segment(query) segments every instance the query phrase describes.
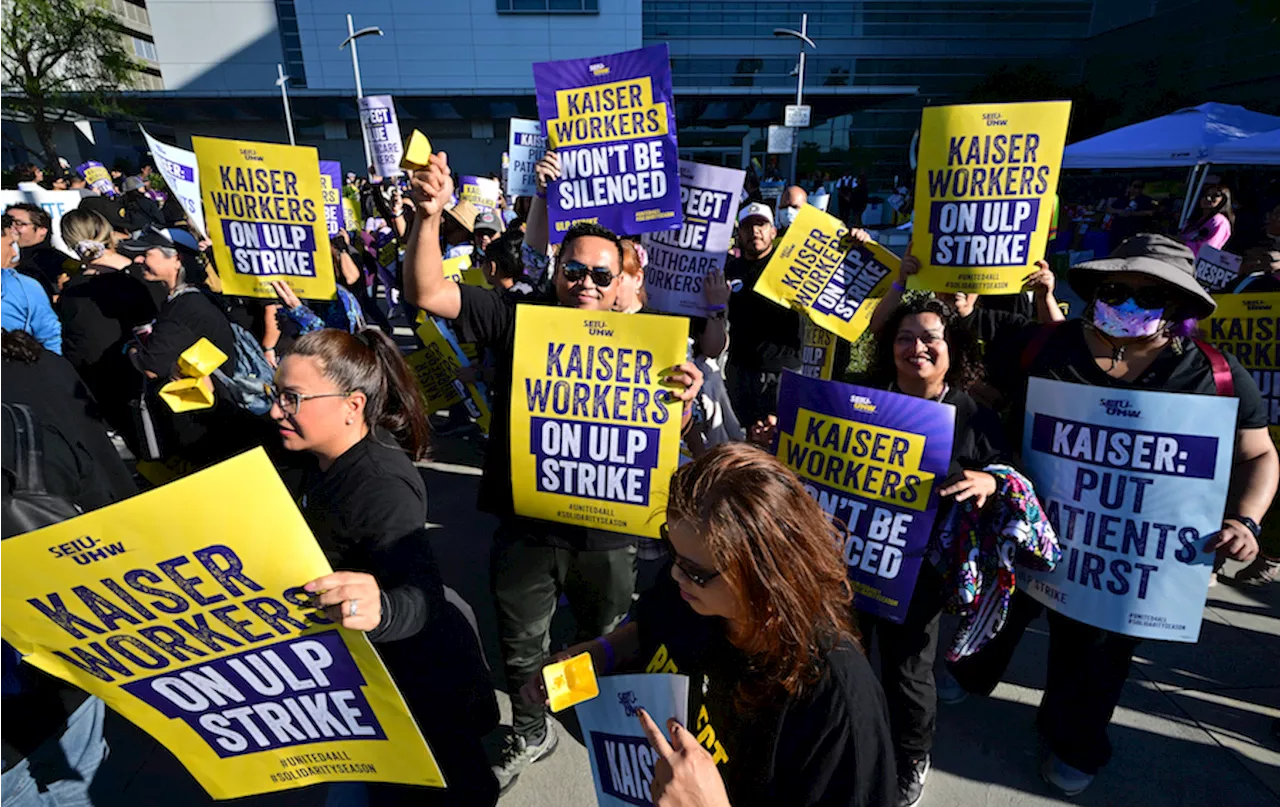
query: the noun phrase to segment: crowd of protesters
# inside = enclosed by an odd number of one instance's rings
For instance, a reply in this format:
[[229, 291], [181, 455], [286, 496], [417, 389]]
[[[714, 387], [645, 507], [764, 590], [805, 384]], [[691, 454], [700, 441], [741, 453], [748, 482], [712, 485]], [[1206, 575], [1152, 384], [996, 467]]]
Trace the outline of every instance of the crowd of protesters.
[[[682, 404], [681, 431], [690, 460], [673, 477], [660, 542], [518, 516], [513, 505], [510, 408], [518, 308], [554, 304], [587, 311], [647, 312], [646, 252], [639, 236], [580, 223], [550, 246], [546, 188], [562, 175], [554, 150], [537, 163], [537, 193], [487, 211], [460, 200], [447, 154], [400, 178], [346, 176], [359, 220], [330, 241], [337, 292], [333, 301], [303, 301], [283, 282], [272, 301], [222, 295], [209, 245], [144, 170], [116, 177], [116, 196], [87, 195], [58, 222], [66, 253], [52, 245], [53, 223], [39, 204], [14, 204], [3, 212], [4, 405], [22, 405], [50, 437], [44, 458], [51, 492], [90, 510], [261, 445], [267, 447], [334, 570], [305, 586], [344, 628], [366, 632], [392, 672], [450, 784], [442, 793], [384, 784], [330, 787], [326, 803], [490, 805], [560, 742], [539, 682], [545, 663], [589, 651], [599, 672], [644, 671], [657, 650], [705, 683], [698, 698], [735, 750], [724, 760], [665, 715], [641, 715], [658, 760], [652, 790], [656, 804], [914, 805], [925, 791], [940, 701], [992, 692], [1039, 604], [1018, 590], [1005, 629], [982, 649], [934, 676], [949, 569], [924, 565], [901, 624], [854, 610], [840, 532], [791, 472], [765, 450], [776, 435], [779, 379], [801, 366], [804, 317], [751, 291], [804, 205], [830, 206], [861, 243], [870, 182], [862, 172], [784, 188], [776, 202], [762, 199], [755, 175], [748, 178], [730, 259], [704, 283], [709, 315], [685, 320], [690, 354], [662, 380]], [[870, 366], [854, 372], [840, 360], [835, 377], [955, 407], [954, 442], [937, 529], [955, 512], [997, 508], [1043, 532], [1043, 518], [1019, 506], [1036, 483], [1017, 468], [1027, 378], [1040, 377], [1099, 387], [1213, 395], [1223, 361], [1239, 404], [1232, 489], [1221, 528], [1204, 548], [1248, 564], [1234, 582], [1259, 586], [1280, 577], [1280, 543], [1259, 547], [1260, 528], [1280, 481], [1280, 468], [1260, 390], [1238, 361], [1193, 339], [1194, 326], [1217, 306], [1193, 275], [1198, 252], [1248, 240], [1238, 291], [1280, 291], [1280, 205], [1267, 212], [1263, 232], [1240, 233], [1229, 187], [1210, 183], [1177, 233], [1151, 234], [1160, 208], [1137, 179], [1102, 207], [1116, 249], [1070, 268], [1065, 279], [1087, 308], [1067, 322], [1055, 296], [1059, 277], [1041, 260], [1016, 296], [908, 295], [905, 286], [921, 264], [910, 248], [870, 324]], [[492, 413], [476, 507], [498, 517], [489, 571], [513, 726], [495, 759], [481, 742], [498, 724], [497, 705], [467, 606], [443, 583], [426, 535], [428, 491], [414, 465], [428, 450], [432, 432], [469, 428], [467, 412], [428, 413], [394, 336], [393, 324], [415, 328], [420, 314], [437, 318], [476, 351], [459, 380], [486, 383]], [[1047, 745], [1040, 773], [1068, 796], [1086, 789], [1111, 758], [1107, 731], [1139, 642], [1050, 612], [1050, 647], [1038, 725]], [[50, 791], [42, 761], [55, 746], [75, 762], [55, 786], [80, 797], [103, 759], [102, 702], [24, 667], [8, 689], [16, 661], [6, 646], [5, 713], [22, 715], [22, 729], [5, 722], [4, 800], [22, 807]], [[255, 412], [218, 384], [213, 407], [175, 414], [158, 395], [185, 350], [201, 339], [272, 370], [268, 412]], [[564, 594], [579, 633], [574, 647], [552, 653], [550, 624]], [[23, 167], [18, 188], [81, 189], [84, 182]], [[483, 273], [484, 284], [456, 282], [445, 265], [459, 260]], [[652, 586], [639, 583], [640, 560], [657, 557], [667, 569]], [[109, 434], [137, 461], [137, 478], [124, 469]], [[5, 421], [5, 482], [11, 485], [10, 426]], [[880, 649], [878, 677], [865, 656], [873, 642]], [[894, 214], [911, 208], [902, 186]]]

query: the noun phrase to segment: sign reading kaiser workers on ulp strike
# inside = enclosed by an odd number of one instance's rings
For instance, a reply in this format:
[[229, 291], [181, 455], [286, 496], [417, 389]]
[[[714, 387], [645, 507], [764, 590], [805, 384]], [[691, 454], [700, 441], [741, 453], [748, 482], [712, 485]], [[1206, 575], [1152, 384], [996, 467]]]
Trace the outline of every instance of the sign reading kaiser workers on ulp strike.
[[849, 228], [840, 220], [806, 204], [799, 212], [753, 288], [755, 292], [783, 306], [803, 310], [814, 323], [852, 342], [856, 341], [869, 325], [875, 301], [883, 296], [895, 279], [900, 263], [898, 257], [875, 242], [860, 245], [849, 236]]
[[1204, 339], [1222, 350], [1232, 353], [1251, 374], [1261, 393], [1268, 415], [1269, 428], [1274, 440], [1280, 443], [1280, 292], [1215, 295], [1217, 310], [1201, 324]]
[[589, 221], [628, 235], [679, 228], [682, 222], [675, 115], [668, 49], [664, 44], [612, 55], [533, 64], [539, 115], [546, 129], [548, 148], [557, 151], [563, 175], [547, 190], [551, 241], [558, 244], [573, 223]]
[[434, 758], [383, 663], [364, 634], [336, 627], [311, 601], [302, 584], [331, 572], [330, 566], [264, 452], [260, 448], [165, 486], [50, 527], [7, 539], [0, 546], [2, 638], [23, 655], [23, 661], [95, 695], [168, 748], [215, 799], [228, 799], [327, 782], [375, 781], [444, 787]]
[[301, 299], [332, 299], [336, 293], [318, 156], [315, 148], [199, 137], [191, 138], [198, 163], [206, 218], [224, 294], [274, 299], [276, 295], [269, 282], [276, 280], [286, 281]]
[[950, 405], [906, 395], [806, 377], [791, 371], [782, 375], [779, 393], [777, 457], [797, 474], [811, 496], [847, 529], [843, 550], [859, 610], [901, 623], [905, 618], [936, 515], [939, 489], [948, 471], [952, 449], [955, 409]]
[[678, 230], [666, 230], [645, 234], [644, 242], [650, 261], [645, 269], [645, 287], [648, 297], [648, 306], [655, 310], [690, 316], [706, 316], [708, 312], [704, 284], [707, 273], [723, 270], [728, 258], [727, 252], [735, 233], [739, 198], [745, 176], [742, 170], [705, 165], [683, 160], [679, 162], [680, 194], [683, 207], [683, 226]]
[[670, 477], [678, 466], [682, 404], [660, 383], [672, 368], [686, 360], [687, 321], [658, 315], [586, 311], [558, 307], [518, 305], [511, 401], [511, 469], [515, 508], [517, 515], [657, 538], [659, 522], [651, 517], [663, 505]]
[[914, 248], [923, 269], [909, 281], [911, 287], [938, 291], [1006, 294], [1021, 291], [1023, 280], [1045, 254], [1071, 105], [1068, 101], [925, 107], [919, 141], [914, 220]]
[[1205, 551], [1206, 542], [1221, 526], [1233, 460], [1238, 398], [1106, 388], [1032, 378], [1028, 387], [1022, 451], [1023, 464], [1062, 547], [1062, 559], [1051, 573], [1020, 569], [1028, 578], [1027, 592], [1041, 603], [1077, 621], [1127, 636], [1187, 642], [1198, 640], [1214, 553]]

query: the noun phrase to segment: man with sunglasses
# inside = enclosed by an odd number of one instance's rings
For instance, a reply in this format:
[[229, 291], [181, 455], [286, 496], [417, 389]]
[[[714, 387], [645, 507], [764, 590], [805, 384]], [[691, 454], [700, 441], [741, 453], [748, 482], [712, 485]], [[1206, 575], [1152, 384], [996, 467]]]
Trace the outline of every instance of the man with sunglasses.
[[[497, 382], [493, 387], [493, 416], [479, 498], [479, 508], [500, 518], [492, 562], [492, 581], [509, 691], [514, 694], [545, 661], [549, 645], [549, 631], [560, 591], [566, 592], [582, 639], [607, 634], [615, 628], [630, 609], [636, 578], [636, 546], [632, 537], [515, 516], [512, 500], [510, 440], [510, 394], [517, 305], [536, 304], [535, 298], [516, 298], [494, 290], [459, 284], [444, 277], [440, 241], [441, 217], [454, 189], [445, 153], [436, 153], [426, 169], [413, 173], [410, 190], [418, 211], [405, 256], [405, 297], [428, 313], [453, 321], [460, 340], [490, 346], [496, 357]], [[615, 306], [622, 267], [622, 246], [617, 234], [593, 224], [579, 224], [570, 229], [562, 242], [551, 281], [551, 303], [592, 311], [611, 311]], [[558, 737], [542, 706], [525, 704], [513, 697], [513, 735], [492, 771], [505, 791], [528, 765], [552, 753]], [[677, 367], [664, 381], [681, 388], [672, 393], [685, 403], [685, 417], [701, 385], [702, 374], [691, 361]]]

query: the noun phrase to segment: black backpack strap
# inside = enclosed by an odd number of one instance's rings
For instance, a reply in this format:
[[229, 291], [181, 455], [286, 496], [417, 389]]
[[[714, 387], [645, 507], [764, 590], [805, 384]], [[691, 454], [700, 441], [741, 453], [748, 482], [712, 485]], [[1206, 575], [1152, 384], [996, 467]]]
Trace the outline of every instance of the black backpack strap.
[[4, 415], [12, 420], [15, 437], [14, 457], [15, 467], [11, 469], [15, 479], [16, 491], [40, 494], [46, 493], [42, 461], [42, 438], [34, 417], [29, 407], [23, 404], [3, 403]]

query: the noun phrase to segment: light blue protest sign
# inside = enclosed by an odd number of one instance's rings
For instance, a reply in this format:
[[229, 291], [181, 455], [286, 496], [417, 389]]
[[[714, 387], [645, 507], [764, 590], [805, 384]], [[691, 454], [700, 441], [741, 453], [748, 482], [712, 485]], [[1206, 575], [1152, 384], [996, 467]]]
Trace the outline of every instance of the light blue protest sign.
[[1019, 568], [1019, 579], [1027, 578], [1029, 595], [1070, 618], [1113, 632], [1135, 637], [1188, 642], [1197, 642], [1214, 555], [1203, 548], [1222, 523], [1233, 460], [1237, 398], [1097, 387], [1032, 378], [1028, 387], [1022, 459], [1049, 520], [1053, 523], [1063, 550], [1062, 559], [1052, 573]]
[[645, 736], [638, 717], [639, 709], [643, 708], [664, 732], [668, 719], [673, 717], [687, 727], [689, 680], [687, 676], [674, 674], [634, 674], [598, 678], [599, 696], [575, 707], [590, 760], [600, 807], [646, 806], [652, 804], [650, 788], [658, 758]]

